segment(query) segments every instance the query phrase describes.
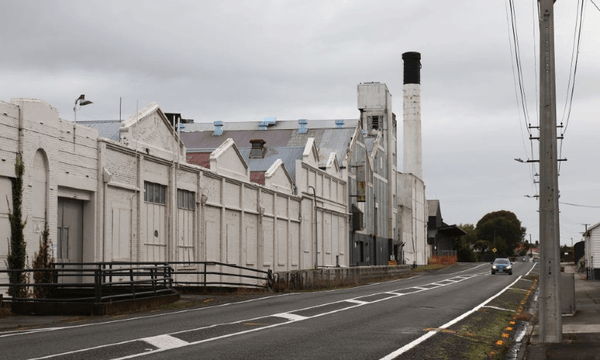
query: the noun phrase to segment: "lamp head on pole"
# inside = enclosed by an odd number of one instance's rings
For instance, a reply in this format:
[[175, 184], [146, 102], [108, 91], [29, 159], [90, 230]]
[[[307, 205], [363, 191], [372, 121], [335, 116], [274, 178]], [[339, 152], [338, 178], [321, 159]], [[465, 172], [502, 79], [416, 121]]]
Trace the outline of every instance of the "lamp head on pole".
[[92, 101], [88, 100], [85, 99], [85, 95], [83, 94], [82, 93], [76, 101], [75, 100], [75, 105], [80, 104], [78, 105], [83, 106], [88, 105], [93, 103]]

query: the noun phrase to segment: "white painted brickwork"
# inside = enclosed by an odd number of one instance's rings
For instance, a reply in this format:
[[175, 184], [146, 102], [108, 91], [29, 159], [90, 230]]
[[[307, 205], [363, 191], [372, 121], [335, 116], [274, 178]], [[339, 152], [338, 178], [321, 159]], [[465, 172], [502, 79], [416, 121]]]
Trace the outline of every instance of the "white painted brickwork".
[[[160, 122], [166, 121], [160, 109], [144, 110], [134, 120], [123, 123], [121, 132], [131, 136], [122, 143], [98, 138], [95, 130], [60, 119], [56, 110], [41, 100], [16, 100], [12, 103], [0, 102], [0, 194], [4, 200], [10, 192], [10, 177], [14, 176], [14, 158], [21, 148], [26, 168], [23, 209], [25, 217], [46, 212], [51, 241], [57, 246], [59, 197], [73, 199], [82, 203], [83, 236], [81, 242], [83, 261], [219, 261], [266, 270], [285, 271], [314, 267], [318, 245], [319, 266], [347, 265], [348, 241], [348, 215], [346, 211], [346, 182], [310, 165], [299, 163], [300, 178], [304, 180], [298, 196], [292, 194], [292, 183], [284, 171], [274, 168], [271, 188], [250, 183], [248, 170], [233, 143], [212, 159], [220, 173], [185, 163], [176, 133]], [[34, 159], [38, 150], [48, 165], [46, 188], [41, 190], [48, 201], [40, 201], [39, 189], [34, 193], [32, 179]], [[144, 185], [145, 181], [166, 186], [164, 203], [144, 202]], [[29, 258], [37, 251], [40, 234], [33, 221], [28, 221], [25, 231]], [[177, 188], [194, 194], [192, 209], [178, 209]], [[7, 209], [3, 200], [0, 206], [0, 228], [7, 229]], [[6, 246], [0, 244], [0, 266], [5, 267]], [[307, 181], [317, 188], [317, 203], [306, 187]], [[23, 127], [23, 135], [20, 142], [18, 136], [19, 121]], [[6, 234], [2, 229], [0, 243], [4, 245]], [[314, 237], [317, 224], [319, 240], [317, 244]], [[314, 211], [318, 212], [318, 224], [314, 223]]]

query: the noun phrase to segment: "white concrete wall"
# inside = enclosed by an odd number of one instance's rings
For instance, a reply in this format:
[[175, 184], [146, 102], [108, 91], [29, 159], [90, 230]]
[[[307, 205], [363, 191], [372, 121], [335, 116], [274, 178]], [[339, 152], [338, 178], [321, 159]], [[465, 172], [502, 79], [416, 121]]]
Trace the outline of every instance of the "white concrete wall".
[[[341, 266], [347, 266], [347, 243], [346, 182], [313, 166], [299, 162], [297, 171], [303, 179], [299, 197], [294, 195], [291, 181], [282, 167], [275, 167], [270, 175], [270, 186], [261, 186], [250, 182], [243, 160], [236, 162], [237, 150], [232, 143], [214, 154], [215, 171], [185, 163], [176, 134], [163, 125], [163, 115], [159, 108], [145, 109], [120, 129], [130, 137], [121, 143], [99, 138], [95, 130], [60, 119], [56, 110], [41, 100], [17, 100], [12, 103], [0, 102], [0, 198], [11, 200], [11, 179], [17, 152], [22, 151], [25, 167], [23, 213], [28, 220], [25, 234], [30, 262], [37, 250], [44, 220], [48, 221], [50, 240], [56, 244], [58, 197], [81, 200], [83, 204], [83, 261], [214, 261], [251, 267], [263, 270], [288, 271], [314, 267], [313, 222], [315, 204], [306, 190], [309, 183], [316, 187], [319, 240], [319, 265], [335, 265], [338, 258]], [[0, 267], [4, 269], [7, 250], [5, 238], [9, 237], [8, 212], [6, 201], [0, 201]], [[144, 201], [144, 182], [156, 183], [166, 187], [166, 200], [164, 204], [154, 204]], [[194, 209], [179, 209], [177, 201], [178, 189], [193, 193], [195, 200]], [[21, 138], [18, 130], [21, 125], [23, 129]]]
[[425, 196], [425, 187], [423, 181], [412, 174], [408, 174], [398, 173], [397, 187], [398, 205], [398, 226], [400, 230], [400, 241], [404, 243], [404, 259], [406, 263], [411, 264], [415, 261], [417, 265], [426, 265], [431, 253], [430, 247], [427, 243], [427, 218], [428, 211]]
[[[83, 219], [87, 221], [83, 235], [83, 261], [93, 261], [96, 237], [93, 211], [96, 201], [96, 190], [98, 181], [96, 140], [97, 131], [80, 126], [74, 127], [72, 122], [59, 119], [57, 110], [41, 100], [29, 99], [15, 99], [10, 103], [0, 102], [0, 192], [1, 202], [6, 203], [6, 197], [10, 190], [10, 179], [15, 177], [14, 166], [17, 153], [21, 152], [25, 167], [22, 211], [27, 223], [25, 229], [25, 239], [30, 264], [38, 250], [41, 233], [47, 220], [51, 240], [56, 246], [57, 232], [57, 205], [59, 196], [83, 201]], [[7, 209], [4, 204], [0, 209], [0, 220], [2, 229], [10, 228], [7, 219]], [[0, 246], [0, 266], [5, 267], [4, 260], [8, 251], [5, 246]], [[0, 244], [9, 240], [4, 235]], [[20, 137], [18, 128], [22, 128]]]
[[296, 180], [297, 192], [302, 198], [302, 221], [301, 228], [302, 234], [300, 247], [301, 251], [301, 260], [304, 268], [310, 268], [326, 266], [349, 266], [350, 257], [348, 236], [349, 232], [349, 215], [347, 211], [347, 182], [330, 172], [321, 170], [314, 166], [312, 159], [316, 158], [315, 149], [312, 141], [308, 141], [304, 153], [303, 160], [296, 160]]
[[[585, 237], [585, 250], [586, 266], [590, 269], [596, 269], [600, 268], [600, 224], [593, 225], [588, 232], [589, 236]], [[599, 278], [595, 280], [600, 280]]]

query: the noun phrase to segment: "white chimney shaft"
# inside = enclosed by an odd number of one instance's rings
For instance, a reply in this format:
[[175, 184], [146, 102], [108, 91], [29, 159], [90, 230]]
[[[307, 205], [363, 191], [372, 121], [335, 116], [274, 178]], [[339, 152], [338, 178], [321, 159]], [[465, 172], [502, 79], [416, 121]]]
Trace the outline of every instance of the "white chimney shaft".
[[404, 62], [403, 108], [403, 131], [404, 135], [403, 170], [404, 173], [411, 173], [423, 181], [422, 148], [421, 125], [421, 106], [420, 71], [421, 65], [420, 61], [421, 55], [417, 52], [407, 52], [402, 55]]

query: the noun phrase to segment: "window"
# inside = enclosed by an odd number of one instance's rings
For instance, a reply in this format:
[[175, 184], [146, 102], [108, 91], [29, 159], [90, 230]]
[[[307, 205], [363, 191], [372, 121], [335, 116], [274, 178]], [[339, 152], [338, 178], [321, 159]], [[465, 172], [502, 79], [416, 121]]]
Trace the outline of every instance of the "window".
[[183, 209], [191, 210], [195, 210], [195, 193], [190, 191], [180, 189], [179, 188], [177, 192], [178, 194], [178, 208]]
[[144, 182], [144, 201], [157, 204], [166, 205], [166, 186], [160, 184], [148, 182]]
[[380, 116], [372, 116], [371, 119], [371, 123], [372, 129], [379, 129]]

